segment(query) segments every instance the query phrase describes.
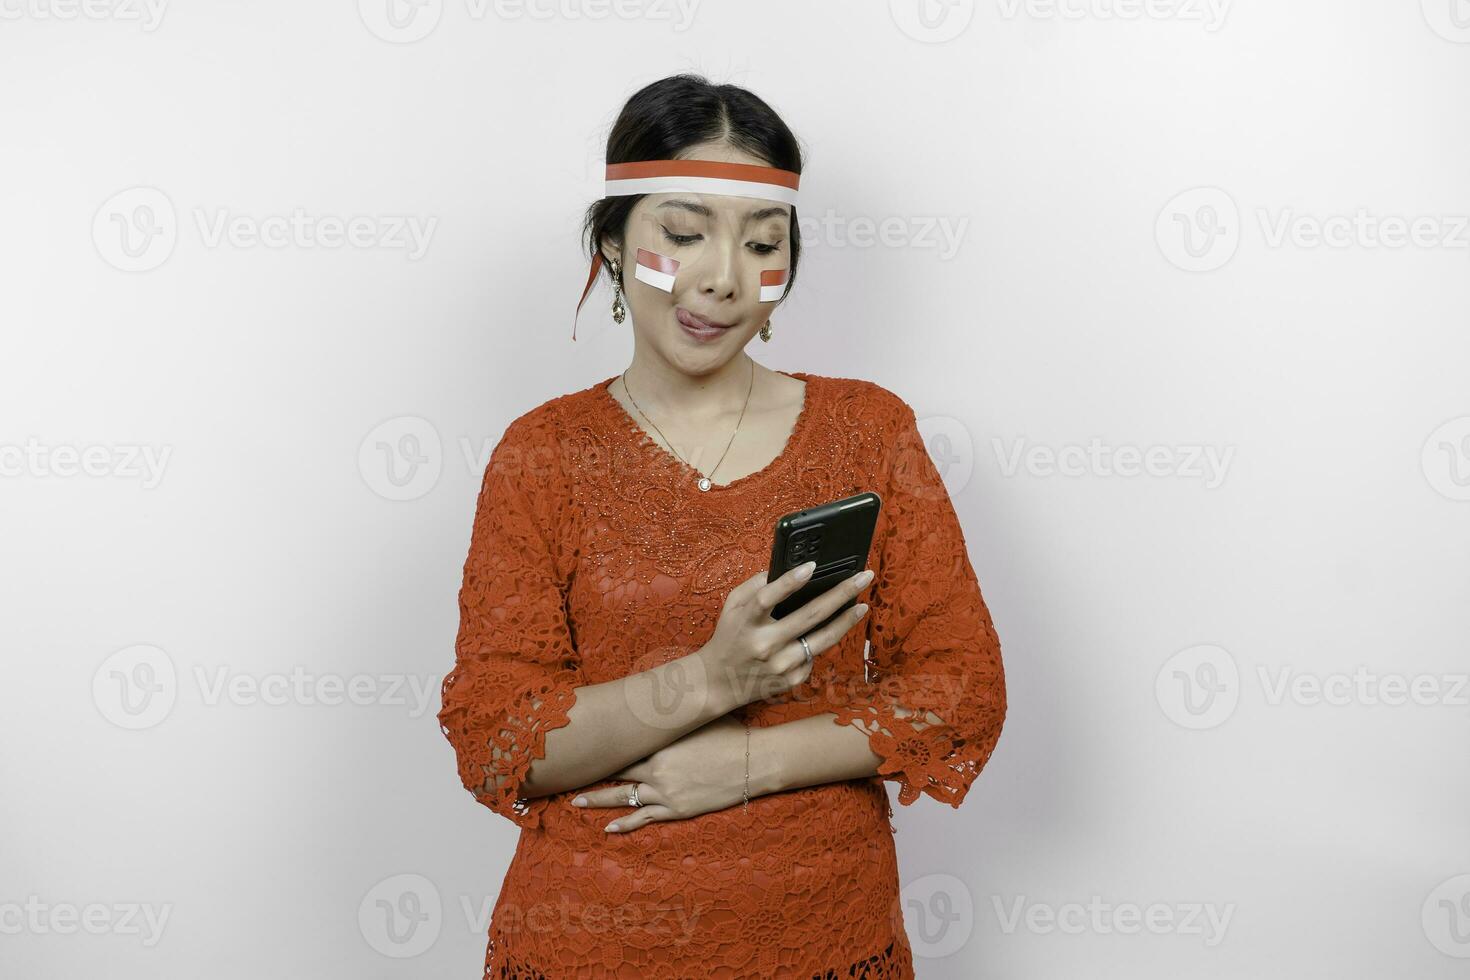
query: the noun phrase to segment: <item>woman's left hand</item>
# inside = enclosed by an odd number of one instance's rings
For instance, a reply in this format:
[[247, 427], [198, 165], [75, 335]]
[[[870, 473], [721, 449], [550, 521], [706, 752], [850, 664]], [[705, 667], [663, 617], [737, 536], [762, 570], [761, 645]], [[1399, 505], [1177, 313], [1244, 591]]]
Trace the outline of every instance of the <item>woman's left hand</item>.
[[610, 832], [629, 832], [652, 822], [681, 820], [743, 803], [746, 777], [746, 724], [732, 715], [725, 715], [697, 729], [607, 778], [626, 779], [628, 783], [583, 792], [573, 799], [586, 799], [585, 807], [628, 808], [631, 789], [638, 783], [640, 806], [618, 817], [604, 829]]

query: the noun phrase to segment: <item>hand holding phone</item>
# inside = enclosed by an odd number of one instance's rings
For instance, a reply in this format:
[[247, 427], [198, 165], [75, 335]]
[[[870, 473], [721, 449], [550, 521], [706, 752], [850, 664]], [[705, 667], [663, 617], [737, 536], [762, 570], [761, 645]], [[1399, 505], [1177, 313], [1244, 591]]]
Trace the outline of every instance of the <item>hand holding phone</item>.
[[872, 579], [863, 580], [880, 498], [870, 492], [783, 516], [776, 524], [771, 568], [742, 582], [728, 595], [712, 638], [698, 653], [738, 705], [781, 694], [808, 679], [815, 656], [835, 645], [866, 613], [867, 605], [857, 606], [857, 597]]

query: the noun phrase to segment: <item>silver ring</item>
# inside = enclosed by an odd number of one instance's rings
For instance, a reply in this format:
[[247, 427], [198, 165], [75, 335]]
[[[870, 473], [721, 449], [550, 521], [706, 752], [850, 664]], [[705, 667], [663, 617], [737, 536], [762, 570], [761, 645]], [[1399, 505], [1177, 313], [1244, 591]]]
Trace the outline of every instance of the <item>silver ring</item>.
[[639, 801], [638, 794], [638, 785], [640, 784], [634, 783], [631, 788], [629, 801], [629, 805], [635, 807], [639, 807], [643, 804]]
[[805, 636], [799, 638], [804, 650], [806, 659], [805, 664], [809, 667], [813, 660], [813, 655], [809, 645]]

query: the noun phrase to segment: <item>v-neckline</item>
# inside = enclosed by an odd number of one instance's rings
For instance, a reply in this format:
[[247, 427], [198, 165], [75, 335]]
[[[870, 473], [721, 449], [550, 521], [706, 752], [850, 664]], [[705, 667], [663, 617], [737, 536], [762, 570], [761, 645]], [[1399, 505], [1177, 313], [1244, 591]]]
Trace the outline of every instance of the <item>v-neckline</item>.
[[621, 375], [613, 375], [596, 384], [600, 398], [609, 409], [616, 423], [615, 428], [628, 437], [649, 455], [677, 468], [689, 482], [690, 489], [704, 494], [741, 488], [773, 473], [798, 453], [813, 415], [814, 397], [817, 386], [812, 375], [805, 372], [775, 372], [804, 382], [803, 401], [797, 417], [779, 453], [764, 466], [757, 470], [724, 484], [711, 482], [708, 490], [699, 492], [696, 482], [705, 475], [688, 464], [654, 439], [613, 395], [608, 386]]

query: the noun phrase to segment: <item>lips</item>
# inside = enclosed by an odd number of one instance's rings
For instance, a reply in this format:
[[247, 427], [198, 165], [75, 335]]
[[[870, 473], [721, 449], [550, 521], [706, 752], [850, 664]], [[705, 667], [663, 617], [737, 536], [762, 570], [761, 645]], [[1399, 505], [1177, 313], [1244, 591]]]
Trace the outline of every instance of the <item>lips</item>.
[[729, 327], [733, 324], [722, 323], [700, 316], [682, 308], [676, 308], [676, 316], [687, 326], [698, 328], [713, 328], [724, 329]]

